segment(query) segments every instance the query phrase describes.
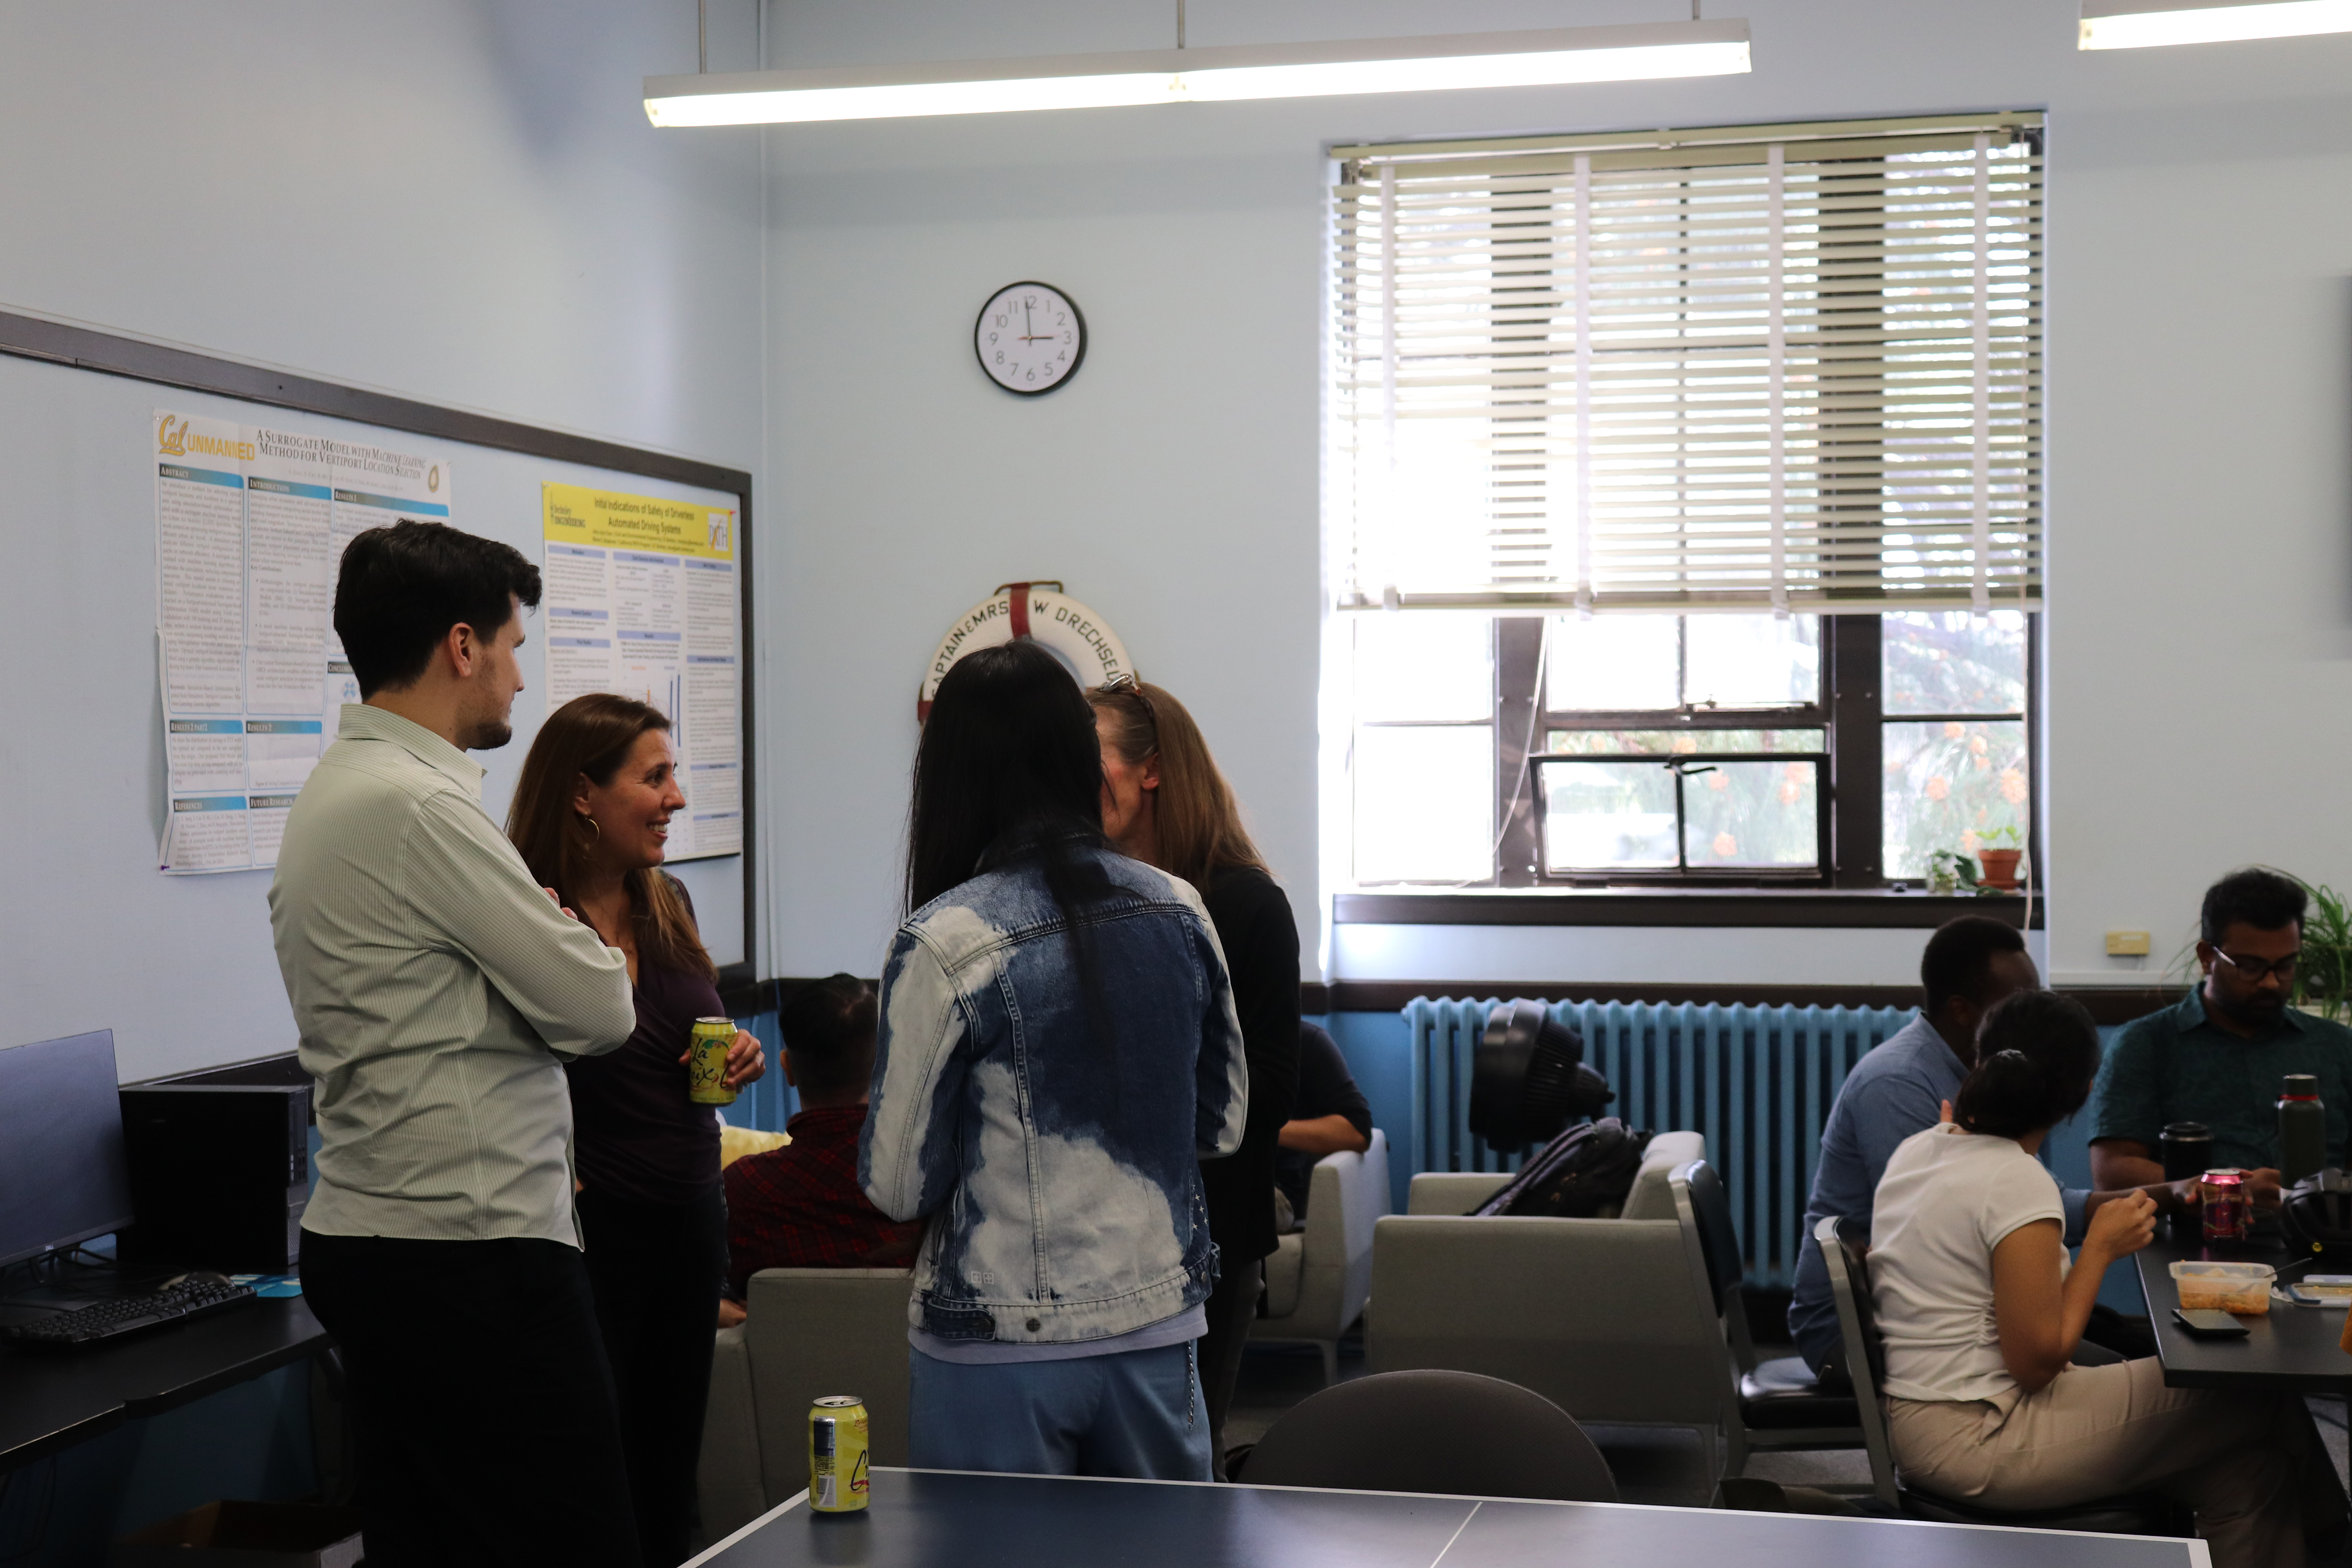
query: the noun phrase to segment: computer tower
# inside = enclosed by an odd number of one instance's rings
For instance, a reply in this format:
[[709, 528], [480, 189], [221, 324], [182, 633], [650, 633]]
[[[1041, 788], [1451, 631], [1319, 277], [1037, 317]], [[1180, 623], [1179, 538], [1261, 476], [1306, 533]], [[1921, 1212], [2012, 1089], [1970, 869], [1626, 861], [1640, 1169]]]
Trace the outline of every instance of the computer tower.
[[300, 1084], [155, 1083], [121, 1089], [122, 1119], [135, 1223], [119, 1237], [118, 1255], [126, 1261], [236, 1273], [284, 1273], [299, 1267], [299, 1225], [310, 1193], [309, 1136], [311, 1085]]

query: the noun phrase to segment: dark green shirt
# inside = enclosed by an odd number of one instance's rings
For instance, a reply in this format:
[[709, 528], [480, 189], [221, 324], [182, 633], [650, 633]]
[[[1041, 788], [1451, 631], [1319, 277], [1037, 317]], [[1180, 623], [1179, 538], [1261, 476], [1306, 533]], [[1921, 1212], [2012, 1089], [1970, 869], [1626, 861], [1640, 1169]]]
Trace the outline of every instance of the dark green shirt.
[[2209, 1021], [2200, 987], [2176, 1005], [2126, 1025], [2105, 1053], [2095, 1089], [2095, 1138], [2119, 1138], [2143, 1142], [2155, 1155], [2163, 1126], [2177, 1120], [2204, 1122], [2211, 1131], [2213, 1167], [2275, 1168], [2280, 1164], [2275, 1106], [2286, 1074], [2315, 1075], [2327, 1115], [2328, 1164], [2342, 1164], [2352, 1122], [2352, 1028], [2288, 1008], [2274, 1026], [2251, 1040], [2230, 1034]]

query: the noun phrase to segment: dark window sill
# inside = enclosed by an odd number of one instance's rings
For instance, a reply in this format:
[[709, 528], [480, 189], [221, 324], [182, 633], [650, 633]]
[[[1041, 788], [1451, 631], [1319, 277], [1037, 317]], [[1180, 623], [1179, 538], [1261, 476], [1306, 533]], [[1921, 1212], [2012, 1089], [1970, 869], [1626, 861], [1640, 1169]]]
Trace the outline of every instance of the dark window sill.
[[[1603, 889], [1345, 893], [1335, 896], [1334, 921], [1339, 924], [1433, 924], [1500, 926], [1772, 927], [1932, 929], [1960, 914], [1983, 914], [2017, 925], [2024, 920], [2027, 900], [2018, 895], [1967, 897], [1877, 889]], [[2037, 898], [2032, 910], [2032, 929], [2042, 929], [2045, 906]]]

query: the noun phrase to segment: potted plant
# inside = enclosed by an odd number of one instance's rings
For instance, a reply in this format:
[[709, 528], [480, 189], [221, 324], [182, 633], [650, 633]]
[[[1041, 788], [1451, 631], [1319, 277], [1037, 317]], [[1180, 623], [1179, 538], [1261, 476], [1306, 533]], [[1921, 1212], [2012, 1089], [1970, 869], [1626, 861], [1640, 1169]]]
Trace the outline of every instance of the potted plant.
[[1976, 864], [1965, 854], [1953, 850], [1938, 850], [1929, 856], [1928, 891], [1941, 895], [1962, 893], [1973, 895], [1982, 892]]
[[1985, 888], [2003, 891], [2014, 890], [2019, 887], [2018, 868], [2022, 854], [2021, 838], [2015, 826], [2006, 825], [1979, 834], [1978, 858], [1982, 867], [1981, 882]]
[[2311, 900], [2302, 928], [2302, 949], [2294, 985], [2293, 1005], [2299, 1009], [2342, 1022], [2352, 1010], [2352, 904], [2330, 887], [2294, 878]]

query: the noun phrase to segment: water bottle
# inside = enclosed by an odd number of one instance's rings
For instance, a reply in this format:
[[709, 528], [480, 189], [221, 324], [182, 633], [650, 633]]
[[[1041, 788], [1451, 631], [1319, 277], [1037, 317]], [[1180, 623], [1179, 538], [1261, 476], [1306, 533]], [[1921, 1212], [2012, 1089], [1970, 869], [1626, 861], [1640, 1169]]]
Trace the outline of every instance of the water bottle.
[[2318, 1080], [2314, 1075], [2286, 1075], [2277, 1107], [2281, 1179], [2286, 1187], [2319, 1171], [2326, 1163], [2327, 1134], [2326, 1112], [2318, 1094]]

